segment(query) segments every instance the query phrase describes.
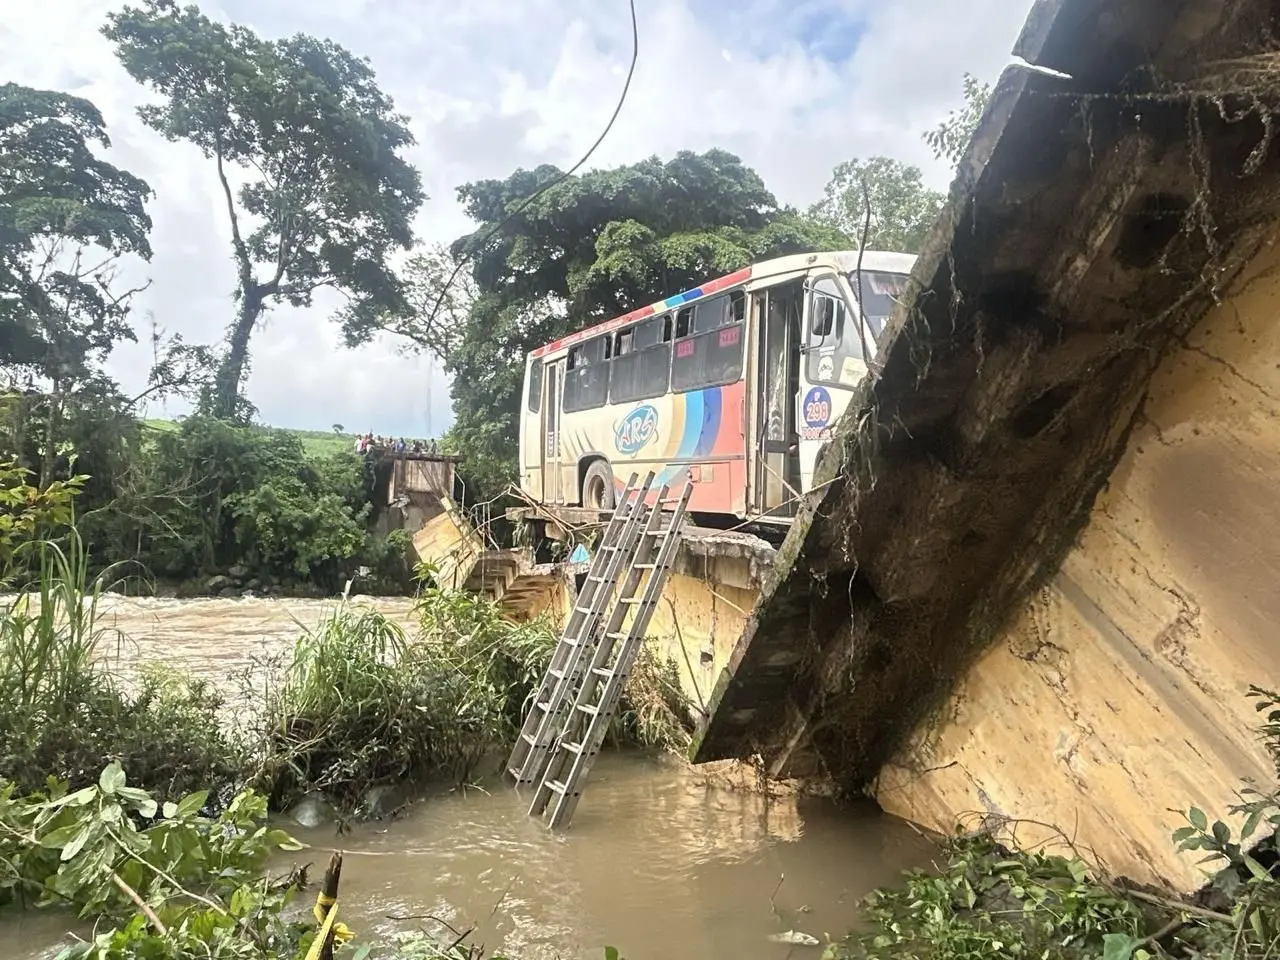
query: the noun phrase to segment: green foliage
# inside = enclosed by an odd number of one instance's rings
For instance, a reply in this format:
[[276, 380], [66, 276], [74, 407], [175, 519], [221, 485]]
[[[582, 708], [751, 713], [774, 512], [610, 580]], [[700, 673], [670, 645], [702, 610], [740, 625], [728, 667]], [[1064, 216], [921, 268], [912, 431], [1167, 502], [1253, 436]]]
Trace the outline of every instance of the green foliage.
[[[238, 392], [247, 367], [251, 334], [265, 309], [277, 301], [306, 307], [317, 289], [333, 287], [347, 296], [346, 322], [357, 327], [383, 315], [404, 313], [406, 301], [388, 258], [412, 244], [412, 220], [424, 198], [419, 174], [400, 154], [415, 143], [406, 122], [378, 86], [371, 65], [331, 41], [300, 35], [267, 42], [242, 25], [225, 26], [207, 17], [194, 5], [182, 8], [165, 0], [147, 0], [109, 14], [105, 31], [127, 73], [159, 95], [160, 101], [139, 108], [142, 121], [168, 139], [192, 142], [214, 163], [225, 196], [238, 279], [238, 314], [228, 330], [227, 347], [209, 403], [210, 412], [227, 419], [239, 413]], [[232, 170], [248, 181], [234, 193], [227, 173]]]
[[124, 691], [102, 667], [100, 658], [122, 642], [119, 636], [101, 625], [99, 606], [106, 579], [88, 577], [89, 562], [78, 534], [72, 529], [63, 547], [47, 541], [27, 546], [38, 557], [36, 580], [0, 613], [0, 770], [23, 791], [37, 789], [49, 774], [70, 782], [77, 789], [90, 783], [103, 757], [118, 757], [128, 764], [142, 783], [168, 797], [201, 785], [227, 787], [239, 777], [240, 758], [222, 731], [218, 716], [221, 700], [206, 683], [189, 680], [173, 671], [156, 669], [145, 672], [132, 692]]
[[[847, 247], [850, 241], [835, 230], [779, 205], [757, 173], [723, 150], [682, 152], [665, 162], [655, 157], [632, 165], [575, 175], [537, 197], [480, 250], [480, 241], [538, 189], [562, 175], [554, 166], [518, 171], [504, 180], [479, 181], [459, 187], [459, 197], [478, 229], [455, 242], [451, 252], [429, 251], [415, 260], [408, 275], [415, 312], [412, 318], [391, 318], [382, 325], [441, 355], [453, 379], [455, 423], [447, 449], [466, 454], [464, 477], [478, 500], [497, 496], [514, 475], [520, 388], [525, 354], [542, 343], [765, 258], [799, 252]], [[470, 284], [450, 291], [433, 323], [431, 313], [458, 254], [474, 254]], [[368, 338], [370, 331], [358, 325], [347, 328], [353, 342]]]
[[948, 845], [939, 871], [907, 874], [901, 887], [877, 891], [869, 897], [864, 916], [871, 930], [857, 934], [830, 951], [833, 955], [854, 958], [898, 958], [906, 956], [952, 960], [984, 960], [994, 956], [1054, 959], [1101, 957], [1108, 935], [1134, 936], [1141, 928], [1142, 914], [1132, 903], [1092, 880], [1082, 861], [1044, 854], [1011, 854], [986, 836], [959, 839]]
[[63, 905], [117, 926], [95, 934], [91, 941], [62, 951], [61, 958], [175, 958], [202, 956], [216, 959], [294, 957], [303, 938], [303, 928], [284, 917], [295, 891], [291, 883], [274, 884], [261, 875], [269, 856], [276, 850], [293, 851], [302, 847], [286, 833], [266, 826], [266, 799], [249, 791], [237, 795], [217, 819], [203, 816], [207, 795], [200, 791], [163, 804], [145, 790], [130, 786], [122, 765], [112, 762], [88, 786], [70, 793], [68, 785], [51, 779], [43, 790], [22, 796], [12, 783], [0, 780], [0, 905], [17, 901], [42, 906]]
[[361, 459], [348, 451], [319, 462], [308, 457], [298, 436], [288, 431], [243, 426], [195, 415], [184, 420], [179, 429], [157, 432], [146, 457], [152, 467], [136, 495], [139, 509], [116, 514], [122, 527], [116, 539], [134, 548], [136, 557], [155, 575], [178, 579], [243, 565], [253, 577], [315, 582], [335, 592], [360, 563], [367, 542], [367, 521], [371, 510]]
[[856, 246], [862, 244], [865, 235], [865, 249], [917, 253], [941, 211], [944, 195], [925, 187], [921, 169], [890, 158], [876, 156], [866, 159], [853, 159], [837, 166], [824, 190], [824, 198], [811, 208], [811, 215], [853, 238]]
[[130, 335], [119, 327], [121, 318], [100, 269], [70, 267], [60, 255], [65, 247], [80, 248], [90, 244], [111, 255], [130, 253], [149, 259], [148, 235], [151, 224], [144, 206], [152, 191], [144, 181], [102, 160], [93, 150], [110, 146], [103, 118], [91, 102], [71, 95], [0, 83], [0, 363], [35, 366], [45, 371], [52, 355], [72, 363], [103, 344]]
[[518, 728], [524, 703], [540, 679], [555, 638], [543, 624], [516, 626], [502, 619], [494, 603], [477, 596], [426, 589], [418, 606], [422, 634], [409, 640], [399, 626], [377, 612], [344, 606], [298, 640], [282, 684], [268, 693], [262, 741], [266, 744], [261, 781], [275, 804], [282, 806], [303, 793], [320, 791], [345, 809], [354, 809], [368, 787], [442, 775], [467, 781], [489, 748], [506, 745]]
[[87, 478], [80, 474], [63, 481], [55, 481], [42, 490], [31, 485], [29, 472], [12, 459], [0, 460], [0, 584], [4, 584], [9, 574], [15, 550], [21, 545], [33, 539], [42, 531], [71, 523], [74, 500]]
[[925, 141], [938, 159], [943, 159], [954, 165], [958, 164], [967, 148], [984, 114], [992, 93], [990, 85], [982, 82], [967, 72], [963, 78], [963, 90], [964, 106], [958, 111], [953, 111], [938, 126], [924, 134]]

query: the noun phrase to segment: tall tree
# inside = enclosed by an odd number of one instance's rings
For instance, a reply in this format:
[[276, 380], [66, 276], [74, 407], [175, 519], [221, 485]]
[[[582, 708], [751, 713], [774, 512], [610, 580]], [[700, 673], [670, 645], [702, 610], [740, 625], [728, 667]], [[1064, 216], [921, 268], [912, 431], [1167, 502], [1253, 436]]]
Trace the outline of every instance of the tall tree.
[[937, 159], [945, 160], [954, 166], [958, 164], [969, 144], [984, 114], [991, 97], [991, 87], [967, 72], [963, 78], [963, 94], [964, 104], [960, 110], [951, 111], [946, 119], [933, 129], [924, 133], [924, 138]]
[[[847, 247], [850, 241], [838, 231], [779, 204], [756, 173], [727, 151], [713, 150], [703, 154], [682, 152], [665, 162], [656, 157], [631, 165], [570, 177], [520, 206], [541, 188], [563, 176], [554, 166], [518, 171], [506, 179], [472, 182], [459, 188], [459, 198], [478, 227], [453, 245], [452, 256], [472, 254], [471, 289], [444, 305], [458, 326], [427, 325], [430, 312], [398, 330], [430, 350], [443, 350], [446, 367], [452, 373], [455, 425], [448, 442], [467, 455], [474, 488], [493, 495], [514, 475], [523, 358], [534, 347], [584, 326], [653, 301], [761, 259], [791, 253]], [[450, 261], [437, 256], [417, 274], [417, 303], [434, 306]]]
[[237, 306], [209, 405], [215, 416], [232, 417], [241, 409], [239, 391], [248, 366], [250, 337], [266, 308], [281, 302], [305, 308], [319, 288], [334, 287], [347, 295], [349, 315], [362, 319], [403, 313], [403, 288], [388, 260], [395, 251], [412, 246], [412, 220], [424, 198], [419, 174], [400, 153], [415, 142], [404, 119], [377, 85], [371, 65], [335, 43], [302, 35], [268, 42], [242, 26], [226, 27], [204, 16], [196, 6], [180, 8], [169, 0], [147, 0], [109, 15], [104, 31], [129, 75], [159, 94], [162, 102], [139, 108], [143, 121], [169, 139], [191, 141], [213, 162], [225, 200], [237, 278]]
[[[90, 353], [133, 335], [131, 329], [122, 325], [118, 298], [103, 281], [114, 271], [115, 260], [122, 255], [152, 256], [148, 240], [151, 221], [144, 207], [152, 192], [143, 180], [106, 162], [94, 150], [111, 146], [102, 116], [94, 105], [80, 97], [0, 83], [0, 365], [41, 367], [55, 351], [62, 362], [78, 362]], [[78, 343], [70, 343], [70, 322], [80, 323]]]
[[880, 155], [865, 160], [853, 159], [837, 166], [824, 190], [824, 198], [811, 208], [810, 214], [847, 234], [870, 249], [917, 253], [940, 211], [944, 198], [942, 194], [925, 186], [921, 169]]
[[10, 445], [38, 475], [41, 490], [49, 485], [68, 438], [63, 422], [91, 408], [110, 419], [120, 397], [113, 384], [102, 375], [99, 364], [119, 342], [137, 339], [127, 317], [136, 288], [124, 289], [116, 282], [119, 259], [130, 254], [150, 259], [148, 236], [151, 223], [144, 206], [152, 191], [144, 181], [106, 162], [94, 150], [110, 147], [101, 113], [88, 101], [61, 93], [35, 90], [10, 83], [0, 86], [0, 371], [8, 389], [19, 388], [5, 412]]

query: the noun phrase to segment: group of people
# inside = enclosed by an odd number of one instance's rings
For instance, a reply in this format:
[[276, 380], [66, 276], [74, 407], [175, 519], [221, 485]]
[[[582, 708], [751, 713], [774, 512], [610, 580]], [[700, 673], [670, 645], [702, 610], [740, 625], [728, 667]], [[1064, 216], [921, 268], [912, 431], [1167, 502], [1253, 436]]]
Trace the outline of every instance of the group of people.
[[429, 441], [417, 440], [409, 441], [402, 437], [397, 439], [389, 437], [377, 436], [370, 432], [363, 435], [358, 436], [355, 442], [355, 452], [361, 455], [376, 451], [386, 452], [396, 454], [404, 454], [408, 453], [434, 455], [438, 454], [437, 441], [433, 439]]

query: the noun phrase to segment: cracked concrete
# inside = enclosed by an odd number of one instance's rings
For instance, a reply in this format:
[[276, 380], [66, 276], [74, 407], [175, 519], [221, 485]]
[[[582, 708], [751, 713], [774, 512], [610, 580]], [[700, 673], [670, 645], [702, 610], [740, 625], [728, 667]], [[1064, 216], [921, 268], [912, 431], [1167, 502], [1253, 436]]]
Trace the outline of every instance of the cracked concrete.
[[[1191, 891], [1203, 881], [1193, 858], [1176, 855], [1168, 835], [1182, 823], [1177, 811], [1195, 805], [1224, 818], [1242, 778], [1271, 779], [1274, 774], [1255, 737], [1256, 714], [1244, 695], [1249, 683], [1268, 684], [1280, 675], [1280, 645], [1274, 640], [1280, 609], [1280, 517], [1273, 508], [1280, 492], [1280, 418], [1257, 401], [1258, 395], [1280, 395], [1279, 249], [1272, 249], [1251, 264], [1230, 296], [1193, 329], [1180, 349], [1168, 355], [1153, 377], [1144, 415], [1077, 545], [1050, 586], [1028, 600], [998, 643], [973, 667], [955, 694], [966, 704], [965, 715], [919, 731], [880, 776], [876, 795], [886, 809], [941, 830], [968, 811], [996, 806], [1014, 816], [1076, 826], [1077, 838], [1118, 873]], [[1205, 339], [1215, 343], [1212, 355], [1196, 345]]]
[[[693, 751], [696, 761], [760, 754], [771, 771], [831, 776], [849, 791], [873, 789], [887, 807], [946, 829], [960, 812], [985, 808], [1089, 832], [1112, 869], [1186, 886], [1195, 869], [1172, 854], [1168, 807], [1190, 803], [1221, 811], [1240, 775], [1266, 775], [1243, 688], [1276, 674], [1274, 626], [1280, 619], [1280, 538], [1273, 519], [1280, 452], [1276, 405], [1280, 326], [1271, 322], [1280, 268], [1255, 259], [1272, 248], [1280, 210], [1280, 149], [1257, 116], [1228, 119], [1202, 101], [1170, 96], [1166, 83], [1193, 77], [1232, 57], [1273, 53], [1280, 13], [1265, 0], [1037, 0], [1016, 53], [1069, 76], [1007, 70], [959, 170], [946, 211], [916, 262], [913, 293], [886, 330], [880, 376], [861, 385], [815, 478], [830, 485], [806, 500], [711, 696], [710, 719]], [[1048, 610], [1034, 617], [1026, 599], [1047, 585]], [[1245, 173], [1260, 142], [1273, 156]], [[1252, 287], [1234, 283], [1251, 262]]]

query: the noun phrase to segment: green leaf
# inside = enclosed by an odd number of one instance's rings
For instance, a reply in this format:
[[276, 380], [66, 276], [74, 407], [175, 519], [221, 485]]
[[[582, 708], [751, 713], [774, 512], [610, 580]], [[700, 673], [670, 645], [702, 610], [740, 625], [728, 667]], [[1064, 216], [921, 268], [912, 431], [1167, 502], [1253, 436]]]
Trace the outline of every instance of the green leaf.
[[619, 960], [619, 951], [614, 946], [607, 946], [604, 948], [605, 960]]
[[178, 805], [171, 801], [167, 801], [163, 804], [162, 811], [163, 817], [166, 819], [173, 819], [177, 813], [178, 809]]
[[1213, 835], [1218, 844], [1223, 845], [1227, 844], [1230, 840], [1231, 834], [1230, 828], [1223, 821], [1215, 821], [1212, 828]]
[[64, 863], [74, 858], [83, 848], [94, 832], [94, 825], [86, 822], [79, 832], [61, 851], [60, 860]]
[[285, 831], [278, 829], [274, 829], [267, 832], [265, 836], [266, 842], [284, 851], [293, 852], [306, 849], [306, 845]]
[[1188, 812], [1187, 817], [1191, 824], [1198, 830], [1204, 833], [1208, 828], [1208, 823], [1207, 818], [1204, 812], [1198, 808], [1192, 807]]
[[182, 798], [177, 804], [176, 813], [177, 817], [184, 818], [198, 814], [204, 807], [210, 791], [205, 790], [192, 793]]
[[1191, 837], [1195, 835], [1196, 831], [1194, 827], [1186, 826], [1173, 831], [1172, 837], [1173, 843], [1180, 844]]
[[1109, 933], [1103, 936], [1103, 960], [1131, 960], [1134, 950], [1141, 943], [1140, 939], [1126, 933]]
[[1252, 810], [1241, 829], [1241, 839], [1247, 839], [1255, 832], [1263, 814], [1262, 808]]
[[126, 776], [119, 762], [114, 760], [102, 772], [99, 779], [99, 788], [105, 795], [112, 795], [120, 788], [126, 786]]

